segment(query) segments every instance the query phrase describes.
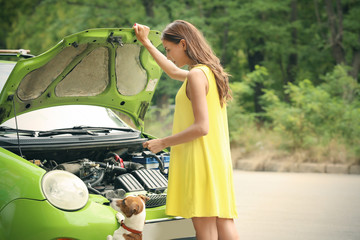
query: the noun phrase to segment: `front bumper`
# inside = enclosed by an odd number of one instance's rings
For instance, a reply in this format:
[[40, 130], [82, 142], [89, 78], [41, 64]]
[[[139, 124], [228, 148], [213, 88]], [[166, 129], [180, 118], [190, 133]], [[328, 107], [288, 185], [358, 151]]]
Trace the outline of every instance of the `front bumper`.
[[25, 239], [30, 240], [49, 239], [54, 240], [60, 238], [82, 239], [93, 240], [106, 239], [106, 236], [113, 233], [113, 231], [117, 229], [118, 225], [113, 210], [106, 206], [90, 201], [87, 204], [84, 208], [78, 211], [69, 212], [60, 210], [54, 207], [45, 200], [40, 201], [29, 199], [17, 199], [8, 204], [0, 213], [0, 240], [16, 240]]
[[[55, 240], [61, 238], [92, 240], [98, 240], [105, 239], [109, 235], [113, 235], [114, 231], [120, 227], [115, 216], [116, 212], [111, 207], [104, 205], [96, 198], [91, 201], [91, 197], [87, 204], [83, 209], [76, 211], [63, 211], [58, 209], [53, 206], [46, 200], [20, 199], [16, 199], [5, 206], [0, 213], [0, 240], [18, 240], [22, 239], [33, 240], [46, 239]], [[147, 209], [147, 217], [146, 224], [144, 228], [143, 237], [144, 240], [166, 240], [191, 237], [195, 235], [192, 224], [190, 219], [174, 218], [168, 218], [164, 212], [166, 207], [163, 207]]]
[[195, 233], [192, 223], [191, 219], [177, 218], [171, 219], [158, 219], [155, 221], [146, 221], [146, 224], [144, 228], [143, 235], [143, 240], [159, 240], [182, 239], [194, 239]]

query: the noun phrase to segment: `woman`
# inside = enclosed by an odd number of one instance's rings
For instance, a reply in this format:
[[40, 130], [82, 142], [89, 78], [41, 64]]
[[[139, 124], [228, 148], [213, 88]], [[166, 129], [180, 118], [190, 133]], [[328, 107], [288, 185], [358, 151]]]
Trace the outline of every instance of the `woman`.
[[[151, 140], [144, 143], [144, 147], [156, 153], [167, 147], [171, 147], [171, 153], [169, 179], [166, 211], [167, 215], [180, 216], [192, 219], [197, 239], [201, 240], [224, 239], [239, 239], [233, 219], [237, 217], [233, 188], [232, 167], [229, 144], [226, 105], [226, 101], [231, 98], [228, 82], [228, 75], [224, 72], [219, 60], [213, 53], [202, 34], [191, 24], [185, 21], [177, 20], [167, 26], [162, 34], [162, 42], [166, 52], [166, 57], [156, 48], [152, 44], [148, 38], [149, 28], [143, 25], [134, 24], [133, 28], [138, 39], [147, 49], [159, 65], [172, 79], [184, 81], [176, 96], [173, 130], [173, 135], [160, 139]], [[186, 65], [188, 65], [189, 71], [180, 68]]]

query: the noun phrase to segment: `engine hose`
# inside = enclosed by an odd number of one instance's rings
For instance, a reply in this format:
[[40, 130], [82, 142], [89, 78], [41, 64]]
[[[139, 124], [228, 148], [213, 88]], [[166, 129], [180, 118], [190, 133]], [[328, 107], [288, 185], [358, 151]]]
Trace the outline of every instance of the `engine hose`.
[[114, 164], [120, 164], [122, 168], [123, 166], [123, 161], [120, 156], [116, 153], [112, 152], [110, 152], [105, 156], [110, 157], [110, 161]]
[[144, 167], [145, 166], [139, 163], [124, 161], [125, 168], [130, 171], [135, 170], [143, 169]]
[[155, 154], [152, 156], [159, 162], [159, 166], [158, 167], [160, 171], [163, 175], [166, 175], [164, 166], [164, 162]]
[[113, 157], [114, 158], [118, 156], [119, 155], [113, 152], [110, 152], [106, 154], [106, 157]]
[[120, 174], [125, 173], [127, 172], [126, 168], [123, 168], [119, 166], [116, 166], [112, 165], [112, 169], [116, 172]]
[[93, 180], [86, 180], [84, 181], [86, 185], [90, 185], [92, 187], [96, 186], [101, 183], [101, 182], [103, 179], [105, 175], [105, 170], [101, 169], [100, 171], [100, 175], [97, 179]]
[[90, 183], [89, 183], [85, 186], [87, 186], [88, 190], [96, 194], [104, 196], [104, 194], [103, 194], [99, 191], [92, 187]]
[[156, 159], [159, 164], [158, 167], [160, 171], [163, 175], [166, 175], [164, 166], [164, 162], [155, 154], [151, 152], [147, 151], [143, 151], [143, 155], [153, 157]]
[[107, 164], [109, 163], [96, 162], [96, 164], [97, 164], [101, 167], [106, 169], [110, 169], [117, 173], [122, 174], [127, 172], [128, 171], [124, 168], [118, 166]]

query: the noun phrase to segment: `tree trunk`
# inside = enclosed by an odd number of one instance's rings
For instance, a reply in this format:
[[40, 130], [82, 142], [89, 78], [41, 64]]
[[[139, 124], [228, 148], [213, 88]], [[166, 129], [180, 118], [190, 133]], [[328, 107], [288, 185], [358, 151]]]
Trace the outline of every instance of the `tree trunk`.
[[318, 0], [314, 0], [313, 3], [314, 1], [314, 8], [315, 14], [317, 21], [318, 26], [320, 29], [319, 33], [323, 39], [326, 39], [326, 35], [322, 30], [322, 22], [320, 16], [318, 5]]
[[172, 10], [168, 4], [165, 4], [164, 7], [165, 8], [167, 13], [168, 13], [168, 17], [170, 21], [171, 22], [175, 20], [172, 13]]
[[[359, 82], [358, 74], [359, 76], [360, 66], [360, 49], [358, 48], [353, 47], [353, 54], [352, 65], [352, 69], [350, 73], [350, 74], [353, 78], [358, 80]], [[359, 37], [358, 41], [360, 45], [360, 35], [359, 33]]]
[[143, 6], [145, 7], [146, 15], [147, 16], [151, 18], [154, 18], [154, 12], [153, 10], [154, 0], [142, 0]]
[[[284, 86], [287, 86], [289, 82], [290, 83], [294, 83], [295, 81], [297, 69], [298, 59], [297, 51], [295, 51], [297, 43], [297, 29], [294, 27], [292, 27], [291, 32], [291, 44], [293, 49], [290, 53], [288, 57], [288, 62], [286, 70], [286, 76], [284, 80]], [[297, 19], [297, 0], [292, 0], [291, 3], [291, 11], [290, 22], [292, 23], [296, 21]], [[285, 101], [289, 102], [290, 100], [288, 95], [284, 93], [285, 99]]]
[[[264, 53], [261, 51], [255, 51], [253, 52], [248, 49], [247, 52], [247, 57], [248, 61], [249, 69], [251, 72], [255, 70], [255, 66], [257, 65], [261, 65], [261, 64], [264, 59]], [[254, 92], [254, 107], [255, 113], [259, 113], [264, 112], [264, 110], [260, 103], [260, 98], [264, 93], [262, 89], [264, 88], [264, 87], [263, 83], [259, 83], [257, 82], [255, 83]], [[249, 40], [253, 43], [248, 45], [250, 46], [255, 46], [264, 45], [264, 40], [262, 39], [251, 39]], [[259, 120], [262, 120], [262, 117], [258, 117]]]
[[223, 31], [223, 36], [222, 47], [222, 51], [221, 62], [224, 67], [226, 66], [227, 62], [227, 47], [228, 43], [229, 29], [229, 24], [225, 24]]
[[332, 53], [335, 60], [337, 64], [341, 64], [345, 63], [345, 52], [342, 45], [343, 33], [343, 16], [342, 11], [341, 4], [340, 0], [336, 0], [336, 7], [337, 15], [334, 11], [332, 0], [325, 0], [326, 10], [328, 17], [328, 22], [330, 30], [331, 35], [330, 36], [330, 44], [332, 49]]

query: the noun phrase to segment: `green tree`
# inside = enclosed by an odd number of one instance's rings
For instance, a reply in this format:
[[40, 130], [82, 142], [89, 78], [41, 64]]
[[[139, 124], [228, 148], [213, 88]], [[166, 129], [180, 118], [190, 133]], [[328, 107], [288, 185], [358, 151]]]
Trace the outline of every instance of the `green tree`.
[[275, 130], [284, 136], [284, 145], [293, 151], [299, 149], [310, 148], [317, 145], [327, 145], [334, 139], [341, 143], [346, 144], [352, 152], [353, 157], [358, 158], [360, 151], [359, 145], [360, 141], [360, 128], [357, 123], [360, 121], [360, 87], [356, 80], [349, 76], [345, 67], [339, 65], [331, 72], [322, 77], [324, 82], [318, 86], [314, 86], [310, 80], [304, 80], [299, 82], [299, 84], [289, 84], [287, 89], [290, 99], [289, 103], [283, 102], [272, 90], [268, 90], [262, 99], [266, 105], [267, 115], [271, 120]]
[[31, 14], [36, 8], [41, 1], [42, 0], [14, 0], [12, 1], [0, 0], [0, 30], [1, 28], [0, 35], [0, 48], [8, 48], [7, 43], [6, 45], [6, 40], [8, 36], [16, 27], [14, 24], [20, 16], [25, 15]]

